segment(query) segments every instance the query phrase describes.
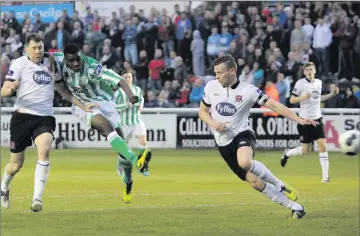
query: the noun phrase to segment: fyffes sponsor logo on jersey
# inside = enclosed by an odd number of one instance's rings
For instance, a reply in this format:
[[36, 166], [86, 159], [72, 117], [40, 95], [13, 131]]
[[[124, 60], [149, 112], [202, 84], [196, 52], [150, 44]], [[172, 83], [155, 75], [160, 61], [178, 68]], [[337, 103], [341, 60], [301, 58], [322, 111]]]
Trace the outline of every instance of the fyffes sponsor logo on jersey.
[[48, 84], [52, 82], [52, 77], [48, 72], [42, 71], [38, 71], [34, 73], [33, 78], [34, 81], [39, 84]]
[[231, 116], [235, 114], [236, 112], [236, 108], [233, 104], [226, 102], [222, 102], [216, 105], [216, 109], [219, 114], [223, 116]]

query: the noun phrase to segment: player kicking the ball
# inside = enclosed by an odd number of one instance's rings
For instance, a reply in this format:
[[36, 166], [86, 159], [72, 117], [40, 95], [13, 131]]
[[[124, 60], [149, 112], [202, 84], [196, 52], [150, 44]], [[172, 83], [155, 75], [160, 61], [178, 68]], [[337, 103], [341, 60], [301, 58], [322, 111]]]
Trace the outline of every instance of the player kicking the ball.
[[233, 57], [227, 54], [226, 56], [218, 58], [213, 62], [216, 80], [208, 82], [205, 87], [202, 101], [200, 105], [199, 116], [214, 132], [214, 136], [221, 155], [230, 168], [241, 180], [246, 181], [254, 188], [273, 201], [292, 210], [291, 218], [297, 219], [302, 218], [305, 214], [305, 210], [303, 206], [295, 202], [297, 199], [297, 194], [295, 190], [286, 185], [279, 179], [262, 163], [253, 159], [255, 152], [255, 136], [254, 132], [249, 125], [249, 115], [251, 107], [256, 103], [266, 107], [302, 125], [317, 125], [310, 119], [302, 119], [288, 108], [270, 98], [253, 85], [239, 82], [236, 76], [237, 66]]
[[139, 97], [134, 95], [127, 82], [112, 70], [106, 69], [94, 59], [81, 54], [79, 48], [74, 44], [70, 44], [64, 47], [64, 53], [54, 53], [59, 66], [63, 81], [72, 94], [85, 103], [96, 103], [99, 107], [90, 111], [92, 112], [85, 112], [76, 106], [72, 106], [72, 111], [79, 119], [87, 124], [92, 128], [97, 130], [106, 137], [111, 147], [125, 159], [137, 166], [138, 170], [141, 172], [148, 168], [148, 162], [151, 160], [146, 156], [138, 157], [128, 146], [120, 135], [121, 131], [119, 126], [120, 120], [120, 116], [116, 110], [115, 105], [112, 100], [114, 94], [113, 87], [120, 86], [130, 98], [129, 101], [134, 104], [138, 103]]
[[55, 129], [55, 119], [53, 115], [53, 108], [54, 88], [58, 91], [63, 98], [76, 105], [85, 112], [90, 110], [95, 105], [91, 104], [85, 105], [70, 93], [58, 77], [48, 68], [51, 55], [44, 54], [44, 49], [43, 38], [34, 32], [28, 36], [26, 40], [26, 55], [15, 60], [10, 67], [3, 86], [1, 89], [1, 96], [11, 96], [16, 90], [17, 94], [15, 105], [15, 111], [11, 118], [10, 125], [10, 162], [5, 167], [3, 178], [1, 184], [1, 206], [6, 209], [10, 207], [10, 184], [16, 174], [22, 168], [25, 158], [25, 151], [27, 147], [32, 145], [33, 141], [36, 146], [38, 159], [35, 170], [34, 193], [31, 208], [32, 212], [40, 212], [43, 208], [42, 197], [49, 174], [50, 170], [50, 159], [49, 157], [52, 143], [54, 138], [52, 133]]
[[301, 147], [297, 147], [292, 149], [287, 149], [285, 150], [281, 159], [281, 166], [285, 166], [290, 157], [295, 156], [306, 155], [310, 150], [312, 142], [316, 140], [319, 150], [319, 157], [322, 170], [322, 182], [325, 183], [330, 182], [329, 173], [329, 165], [328, 154], [326, 148], [326, 141], [321, 111], [321, 102], [325, 101], [339, 93], [339, 89], [335, 87], [330, 94], [325, 95], [321, 95], [322, 89], [322, 81], [318, 79], [315, 79], [316, 69], [314, 63], [308, 62], [303, 67], [303, 71], [305, 78], [298, 80], [295, 85], [289, 102], [292, 104], [300, 103], [300, 108], [299, 117], [313, 119], [319, 123], [317, 127], [310, 125], [298, 126], [298, 130], [300, 135]]
[[[134, 94], [139, 97], [139, 102], [134, 104], [129, 101], [129, 98], [126, 94], [123, 89], [117, 89], [114, 95], [114, 100], [116, 104], [116, 110], [120, 113], [121, 117], [121, 122], [122, 130], [124, 134], [124, 138], [126, 142], [129, 142], [132, 137], [137, 137], [139, 142], [139, 149], [140, 151], [139, 156], [149, 160], [151, 159], [152, 155], [151, 151], [147, 147], [147, 134], [145, 125], [142, 120], [141, 113], [143, 106], [144, 101], [142, 91], [139, 87], [133, 84], [133, 79], [132, 74], [128, 72], [123, 72], [122, 76], [128, 83]], [[123, 180], [126, 185], [123, 191], [123, 198], [124, 202], [129, 203], [132, 201], [132, 193], [131, 193], [133, 181], [132, 180], [132, 167], [131, 163], [127, 160], [119, 157], [118, 166], [118, 174], [122, 176]], [[144, 169], [143, 173], [146, 177], [148, 174], [148, 165]]]

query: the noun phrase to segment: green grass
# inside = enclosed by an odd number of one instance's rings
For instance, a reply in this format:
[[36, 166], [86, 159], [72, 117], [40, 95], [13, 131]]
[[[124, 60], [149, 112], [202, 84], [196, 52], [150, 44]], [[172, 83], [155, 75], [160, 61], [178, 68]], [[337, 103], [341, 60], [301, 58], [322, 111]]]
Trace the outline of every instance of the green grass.
[[[295, 235], [304, 236], [352, 236], [359, 235], [359, 158], [330, 153], [330, 163], [332, 182], [328, 184], [321, 184], [321, 171], [317, 154], [291, 159], [286, 168], [281, 168], [279, 162], [280, 152], [257, 152], [256, 158], [264, 163], [281, 179], [297, 188], [300, 193], [299, 202], [306, 206], [307, 214], [302, 220], [288, 220], [289, 210], [276, 205], [241, 181], [230, 171], [225, 163], [215, 150], [204, 151], [194, 150], [154, 150], [154, 158], [151, 164], [151, 177], [144, 177], [134, 172], [134, 196], [132, 204], [124, 204], [121, 199], [122, 183], [116, 173], [116, 158], [112, 150], [57, 150], [52, 152], [51, 172], [43, 200], [44, 204], [44, 211], [37, 214], [29, 212], [33, 191], [33, 173], [36, 160], [35, 150], [28, 150], [26, 162], [22, 170], [16, 177], [11, 186], [11, 199], [12, 207], [8, 210], [3, 210], [1, 216], [2, 236], [100, 236], [131, 235], [139, 236], [180, 235], [193, 236], [202, 235], [283, 236]], [[7, 149], [2, 149], [2, 172], [9, 156]]]

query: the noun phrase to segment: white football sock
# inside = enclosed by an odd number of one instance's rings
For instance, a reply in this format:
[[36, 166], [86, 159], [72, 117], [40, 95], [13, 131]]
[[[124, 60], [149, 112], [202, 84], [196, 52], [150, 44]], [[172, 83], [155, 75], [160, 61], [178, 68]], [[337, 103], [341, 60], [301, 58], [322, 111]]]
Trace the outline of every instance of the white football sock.
[[322, 170], [322, 177], [323, 179], [327, 179], [329, 176], [328, 174], [329, 170], [329, 166], [328, 153], [326, 152], [321, 152], [323, 153], [319, 153], [319, 157]]
[[44, 191], [46, 183], [47, 182], [50, 170], [50, 161], [42, 161], [38, 160], [35, 170], [35, 174], [34, 191], [34, 195], [33, 200], [38, 199], [36, 200], [40, 200], [42, 199], [42, 195]]
[[8, 175], [6, 169], [7, 171], [7, 166], [5, 166], [5, 168], [2, 181], [1, 184], [1, 190], [6, 192], [7, 191], [9, 190], [9, 186], [12, 180], [13, 180], [13, 176], [10, 176]]
[[302, 147], [297, 147], [292, 149], [291, 149], [286, 152], [285, 155], [289, 157], [295, 156], [299, 156], [302, 155]]
[[253, 159], [253, 164], [251, 169], [250, 172], [251, 172], [266, 182], [270, 183], [275, 186], [279, 191], [283, 185], [284, 187], [284, 183], [274, 176], [270, 170], [262, 163], [258, 161], [254, 160]]
[[283, 193], [278, 191], [274, 185], [265, 182], [265, 188], [261, 191], [263, 194], [274, 202], [293, 210], [302, 210], [303, 208], [301, 205], [295, 202], [289, 200]]

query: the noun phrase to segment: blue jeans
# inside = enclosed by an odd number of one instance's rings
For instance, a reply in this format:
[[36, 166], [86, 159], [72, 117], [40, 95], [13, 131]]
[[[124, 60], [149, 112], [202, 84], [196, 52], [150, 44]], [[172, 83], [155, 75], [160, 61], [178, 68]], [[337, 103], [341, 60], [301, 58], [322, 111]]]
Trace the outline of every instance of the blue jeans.
[[138, 60], [137, 45], [135, 44], [129, 44], [131, 45], [126, 45], [125, 48], [124, 55], [125, 53], [124, 57], [125, 55], [125, 60], [129, 61], [132, 65], [134, 65], [136, 64]]

